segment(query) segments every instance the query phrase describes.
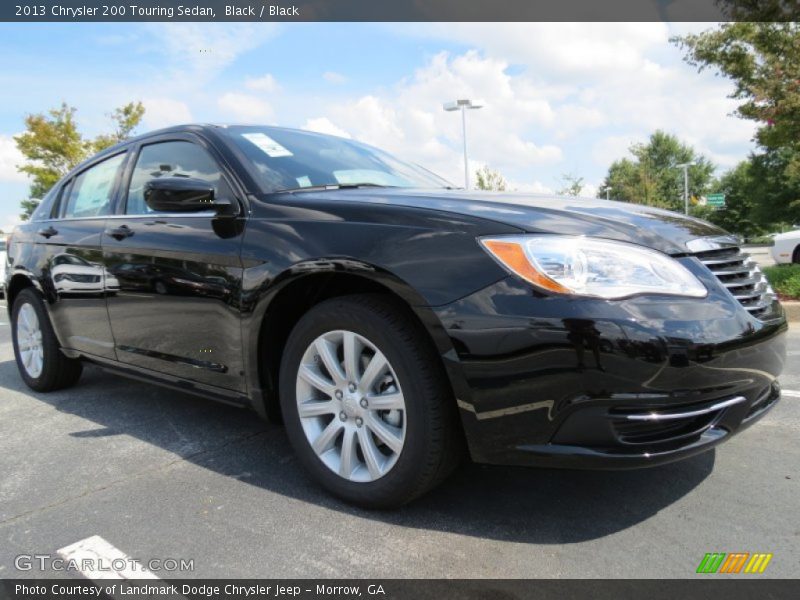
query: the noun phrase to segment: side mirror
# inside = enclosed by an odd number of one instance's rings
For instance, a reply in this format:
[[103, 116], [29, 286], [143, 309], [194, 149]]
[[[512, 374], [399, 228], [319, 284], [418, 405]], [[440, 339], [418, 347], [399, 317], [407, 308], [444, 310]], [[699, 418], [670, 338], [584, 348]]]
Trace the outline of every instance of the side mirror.
[[152, 179], [144, 185], [144, 200], [152, 210], [164, 212], [199, 212], [213, 210], [219, 214], [230, 215], [234, 213], [234, 205], [228, 200], [221, 199], [215, 202], [214, 195], [214, 188], [207, 182], [199, 179], [178, 177]]

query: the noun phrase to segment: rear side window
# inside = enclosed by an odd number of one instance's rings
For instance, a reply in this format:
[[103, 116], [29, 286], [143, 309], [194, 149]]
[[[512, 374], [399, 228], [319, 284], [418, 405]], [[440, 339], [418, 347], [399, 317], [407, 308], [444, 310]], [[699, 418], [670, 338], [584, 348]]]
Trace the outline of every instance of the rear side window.
[[164, 177], [182, 177], [199, 179], [207, 182], [214, 187], [216, 197], [231, 198], [230, 189], [223, 179], [220, 167], [211, 155], [203, 148], [193, 143], [184, 141], [172, 141], [147, 145], [141, 149], [131, 179], [126, 206], [126, 214], [135, 215], [155, 212], [147, 206], [144, 200], [144, 185], [151, 180]]
[[47, 193], [31, 215], [31, 221], [41, 221], [50, 219], [52, 214], [54, 201], [57, 197], [60, 190], [60, 185], [56, 185]]
[[61, 202], [62, 206], [61, 214], [62, 218], [82, 218], [108, 215], [110, 212], [112, 196], [117, 175], [124, 159], [125, 154], [120, 154], [95, 165], [76, 176]]

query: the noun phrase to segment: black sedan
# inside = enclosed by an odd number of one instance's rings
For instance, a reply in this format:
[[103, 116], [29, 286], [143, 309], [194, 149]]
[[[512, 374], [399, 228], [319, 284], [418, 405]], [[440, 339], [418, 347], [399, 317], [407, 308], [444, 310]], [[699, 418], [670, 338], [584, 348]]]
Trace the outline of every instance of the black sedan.
[[[104, 151], [73, 170], [48, 193], [30, 219], [9, 237], [6, 285], [16, 359], [22, 379], [35, 391], [46, 392], [75, 384], [85, 361], [128, 375], [255, 410], [261, 416], [282, 420], [302, 465], [327, 489], [352, 502], [374, 507], [400, 506], [430, 489], [453, 469], [466, 448], [476, 462], [588, 468], [625, 468], [661, 464], [707, 450], [759, 419], [779, 398], [786, 323], [781, 306], [760, 271], [730, 235], [705, 222], [645, 206], [588, 199], [481, 193], [455, 189], [429, 172], [354, 141], [289, 129], [249, 126], [183, 126], [147, 134]], [[52, 259], [67, 256], [97, 268], [91, 294], [74, 284], [66, 294]]]

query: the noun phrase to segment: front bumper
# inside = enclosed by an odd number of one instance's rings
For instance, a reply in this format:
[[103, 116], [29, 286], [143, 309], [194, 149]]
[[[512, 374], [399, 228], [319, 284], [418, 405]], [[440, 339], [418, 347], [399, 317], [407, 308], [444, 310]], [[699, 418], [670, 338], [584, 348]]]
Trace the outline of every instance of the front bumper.
[[654, 296], [608, 301], [542, 295], [511, 277], [457, 302], [435, 309], [456, 351], [443, 355], [454, 388], [471, 454], [477, 462], [575, 468], [636, 468], [674, 461], [712, 448], [761, 418], [779, 400], [780, 390], [777, 380], [785, 362], [785, 316], [777, 302], [765, 321], [752, 317], [724, 290], [715, 288], [709, 279], [709, 297], [699, 300]]

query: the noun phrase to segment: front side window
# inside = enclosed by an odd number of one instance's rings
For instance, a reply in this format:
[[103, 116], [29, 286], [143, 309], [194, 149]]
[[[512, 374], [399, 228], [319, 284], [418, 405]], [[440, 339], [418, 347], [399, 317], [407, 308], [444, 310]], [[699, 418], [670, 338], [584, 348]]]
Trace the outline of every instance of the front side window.
[[62, 199], [63, 207], [61, 213], [62, 218], [84, 218], [108, 215], [110, 211], [113, 191], [116, 178], [125, 156], [123, 153], [103, 161], [84, 171], [75, 177], [67, 193]]
[[170, 177], [179, 177], [199, 179], [207, 182], [214, 187], [215, 197], [231, 198], [230, 190], [223, 178], [218, 164], [206, 150], [194, 143], [183, 141], [173, 141], [147, 145], [142, 148], [132, 175], [126, 205], [126, 214], [132, 215], [156, 213], [144, 202], [144, 187], [147, 182], [157, 178]]

